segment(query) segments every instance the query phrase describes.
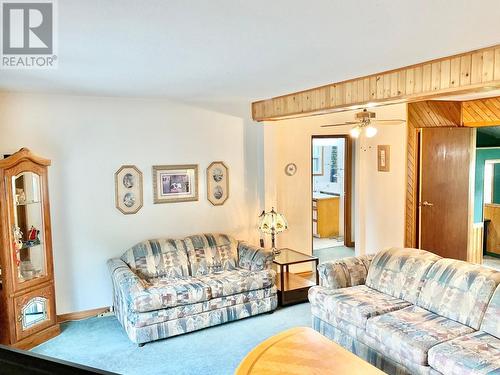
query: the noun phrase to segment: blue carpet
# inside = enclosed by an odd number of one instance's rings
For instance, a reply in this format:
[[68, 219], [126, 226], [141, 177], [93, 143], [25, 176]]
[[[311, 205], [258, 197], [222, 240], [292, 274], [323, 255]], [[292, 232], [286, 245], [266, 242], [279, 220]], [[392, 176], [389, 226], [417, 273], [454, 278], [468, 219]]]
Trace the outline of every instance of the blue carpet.
[[272, 314], [265, 314], [217, 326], [175, 337], [150, 343], [141, 348], [131, 342], [115, 317], [93, 318], [80, 321], [65, 323], [61, 326], [62, 332], [59, 336], [33, 349], [37, 353], [122, 374], [193, 374], [216, 375], [233, 374], [242, 359], [258, 344], [269, 337], [289, 328], [299, 326], [311, 326], [310, 303], [301, 304], [279, 309]]

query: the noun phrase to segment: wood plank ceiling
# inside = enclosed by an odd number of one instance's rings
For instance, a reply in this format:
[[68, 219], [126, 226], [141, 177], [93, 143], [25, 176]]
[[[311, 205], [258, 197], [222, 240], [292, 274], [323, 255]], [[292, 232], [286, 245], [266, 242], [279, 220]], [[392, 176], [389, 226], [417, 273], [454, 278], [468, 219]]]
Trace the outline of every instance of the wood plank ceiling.
[[497, 97], [485, 99], [468, 101], [463, 102], [462, 109], [462, 122], [464, 126], [494, 126], [499, 125], [500, 111], [500, 98]]

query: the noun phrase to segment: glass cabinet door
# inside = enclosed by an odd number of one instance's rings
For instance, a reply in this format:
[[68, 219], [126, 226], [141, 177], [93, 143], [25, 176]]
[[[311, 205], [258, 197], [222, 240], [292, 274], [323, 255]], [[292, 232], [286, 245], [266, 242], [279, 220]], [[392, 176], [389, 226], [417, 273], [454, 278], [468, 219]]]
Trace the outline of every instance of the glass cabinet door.
[[41, 177], [37, 174], [33, 172], [22, 172], [12, 178], [12, 195], [14, 211], [14, 220], [12, 228], [14, 252], [15, 252], [15, 265], [17, 268], [17, 274], [18, 282], [21, 283], [45, 276], [47, 275], [46, 262], [46, 254], [44, 244], [44, 219], [42, 202]]

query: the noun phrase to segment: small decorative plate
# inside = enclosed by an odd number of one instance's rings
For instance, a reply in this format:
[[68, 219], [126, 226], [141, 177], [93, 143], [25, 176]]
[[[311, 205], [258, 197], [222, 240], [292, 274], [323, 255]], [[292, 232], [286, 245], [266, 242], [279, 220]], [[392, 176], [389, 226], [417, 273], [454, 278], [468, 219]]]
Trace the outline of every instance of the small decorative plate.
[[292, 163], [290, 163], [286, 165], [285, 170], [286, 175], [291, 176], [292, 176], [297, 172], [297, 168], [296, 164]]

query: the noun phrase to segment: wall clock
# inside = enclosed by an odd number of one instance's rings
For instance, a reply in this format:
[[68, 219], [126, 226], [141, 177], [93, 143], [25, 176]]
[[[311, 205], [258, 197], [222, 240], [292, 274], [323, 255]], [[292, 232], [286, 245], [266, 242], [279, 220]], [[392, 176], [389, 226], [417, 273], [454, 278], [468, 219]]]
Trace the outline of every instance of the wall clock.
[[290, 163], [286, 165], [285, 170], [286, 175], [291, 176], [292, 176], [297, 172], [297, 168], [296, 164], [292, 163]]

